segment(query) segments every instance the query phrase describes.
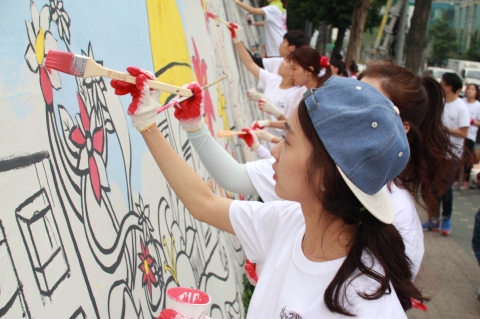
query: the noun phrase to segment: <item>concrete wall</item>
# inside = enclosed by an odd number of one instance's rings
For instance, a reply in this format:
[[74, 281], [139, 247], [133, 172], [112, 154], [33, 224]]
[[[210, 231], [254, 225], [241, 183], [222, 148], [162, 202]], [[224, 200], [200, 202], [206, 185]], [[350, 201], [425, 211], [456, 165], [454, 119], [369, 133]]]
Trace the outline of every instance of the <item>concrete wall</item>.
[[[196, 81], [205, 84], [226, 73], [230, 78], [209, 89], [205, 102], [205, 119], [212, 133], [225, 129], [233, 129], [248, 125], [258, 115], [255, 106], [249, 104], [244, 93], [255, 81], [239, 63], [227, 27], [205, 17], [207, 9], [225, 19], [239, 22], [245, 29], [244, 40], [252, 45], [259, 39], [244, 21], [244, 13], [230, 0], [110, 0], [106, 1], [90, 0], [1, 0], [0, 6], [0, 232], [0, 318], [156, 318], [164, 305], [166, 288], [177, 286], [196, 287], [209, 293], [213, 299], [209, 314], [213, 318], [243, 318], [241, 297], [244, 254], [236, 238], [193, 219], [165, 181], [139, 134], [131, 125], [126, 112], [131, 97], [116, 97], [107, 78], [94, 77], [83, 79], [44, 68], [45, 55], [50, 48], [89, 56], [106, 67], [123, 71], [130, 64], [155, 72], [159, 80], [177, 85]], [[201, 175], [214, 191], [222, 196], [244, 198], [222, 189], [209, 177], [173, 115], [172, 109], [157, 116], [157, 123], [179, 154]], [[237, 159], [244, 161], [250, 156], [236, 139], [217, 139]], [[172, 98], [171, 94], [161, 93], [162, 104]]]

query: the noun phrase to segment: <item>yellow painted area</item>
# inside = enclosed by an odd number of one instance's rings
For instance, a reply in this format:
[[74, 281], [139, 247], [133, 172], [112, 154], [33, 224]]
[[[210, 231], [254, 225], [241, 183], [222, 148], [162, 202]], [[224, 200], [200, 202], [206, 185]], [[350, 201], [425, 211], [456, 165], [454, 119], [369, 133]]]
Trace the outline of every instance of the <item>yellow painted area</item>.
[[[190, 57], [188, 50], [185, 34], [177, 4], [175, 0], [146, 0], [148, 15], [150, 34], [150, 39], [154, 68], [156, 73], [162, 69], [167, 68], [167, 70], [157, 77], [159, 81], [175, 85], [180, 85], [187, 84], [193, 81]], [[170, 95], [169, 93], [162, 93], [159, 101], [163, 104]]]
[[[221, 86], [219, 82], [217, 85], [218, 105], [218, 113], [221, 118], [222, 118], [223, 122], [223, 129], [226, 130], [230, 130], [230, 125], [228, 119], [227, 112], [226, 114], [227, 103], [226, 99], [221, 89]], [[228, 143], [228, 139], [230, 138], [232, 140], [234, 139], [231, 137], [225, 137], [225, 142]]]
[[45, 39], [45, 33], [43, 28], [40, 28], [40, 29], [36, 38], [35, 49], [36, 59], [38, 64], [42, 64], [43, 62], [44, 57]]
[[148, 275], [149, 273], [149, 266], [147, 261], [146, 258], [143, 262], [144, 264], [145, 274]]

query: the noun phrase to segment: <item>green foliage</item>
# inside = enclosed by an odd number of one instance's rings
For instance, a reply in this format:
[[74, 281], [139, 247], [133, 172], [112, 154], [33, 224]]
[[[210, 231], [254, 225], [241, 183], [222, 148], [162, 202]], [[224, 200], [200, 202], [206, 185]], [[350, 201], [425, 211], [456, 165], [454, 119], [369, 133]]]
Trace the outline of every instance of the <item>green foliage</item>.
[[244, 307], [245, 312], [245, 316], [246, 316], [251, 298], [253, 294], [255, 288], [256, 287], [252, 285], [247, 278], [247, 277], [244, 273], [243, 277], [243, 281], [244, 291], [242, 295], [242, 300]]
[[456, 31], [454, 27], [450, 26], [449, 22], [445, 14], [441, 19], [436, 20], [434, 24], [429, 27], [427, 35], [428, 42], [432, 43], [432, 51], [429, 58], [439, 64], [443, 64], [446, 59], [451, 58], [456, 51], [458, 47], [456, 40]]
[[480, 61], [480, 41], [477, 40], [475, 36], [472, 35], [471, 38], [469, 49], [465, 51], [462, 55], [462, 59], [467, 60], [476, 61]]
[[[313, 22], [315, 28], [320, 21], [323, 21], [335, 28], [343, 27], [350, 28], [354, 6], [356, 0], [288, 0], [287, 21], [289, 30], [296, 29], [304, 30], [305, 21], [309, 21]], [[380, 25], [382, 17], [379, 13], [381, 6], [385, 4], [387, 0], [372, 0], [371, 9], [367, 17], [366, 29], [370, 30], [370, 29]]]

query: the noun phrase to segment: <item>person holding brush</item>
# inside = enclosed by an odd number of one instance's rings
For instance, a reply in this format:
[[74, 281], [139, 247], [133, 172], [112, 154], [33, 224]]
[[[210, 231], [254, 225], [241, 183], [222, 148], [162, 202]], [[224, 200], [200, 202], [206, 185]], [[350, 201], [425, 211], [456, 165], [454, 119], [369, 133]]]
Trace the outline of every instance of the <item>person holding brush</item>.
[[267, 0], [269, 5], [261, 8], [257, 8], [246, 4], [238, 0], [235, 0], [237, 5], [253, 15], [262, 15], [265, 19], [261, 22], [254, 22], [254, 26], [264, 26], [266, 53], [266, 57], [280, 57], [279, 48], [283, 40], [283, 35], [287, 32], [286, 21], [286, 10], [284, 6], [284, 2], [280, 0]]
[[[402, 122], [396, 109], [390, 101], [370, 85], [351, 79], [332, 77], [316, 90], [309, 90], [287, 121], [287, 133], [283, 141], [275, 146], [271, 152], [275, 160], [273, 165], [276, 195], [285, 200], [266, 203], [233, 200], [217, 196], [169, 144], [156, 125], [155, 116], [147, 116], [159, 105], [144, 78], [137, 77], [137, 85], [133, 86], [116, 80], [111, 83], [118, 93], [131, 92], [133, 99], [129, 109], [133, 124], [141, 133], [157, 164], [175, 193], [195, 218], [237, 236], [250, 260], [264, 263], [264, 268], [251, 301], [247, 318], [272, 318], [284, 315], [295, 315], [301, 318], [340, 318], [354, 315], [358, 318], [406, 318], [405, 310], [411, 308], [411, 299], [426, 300], [412, 282], [412, 271], [401, 236], [392, 224], [395, 214], [384, 185], [401, 173], [409, 159], [409, 148]], [[175, 114], [186, 131], [196, 131], [204, 125], [201, 115], [202, 90], [197, 83], [189, 85], [195, 96], [175, 106]]]
[[[271, 73], [261, 68], [255, 63], [243, 44], [238, 33], [238, 29], [231, 30], [234, 43], [240, 58], [243, 64], [259, 81], [259, 86], [264, 88], [264, 94], [260, 93], [253, 89], [247, 90], [247, 95], [249, 99], [258, 103], [258, 107], [264, 112], [269, 113], [268, 117], [269, 121], [286, 120], [298, 102], [298, 95], [303, 92], [301, 87], [294, 86], [290, 70], [290, 64], [287, 60], [282, 61], [277, 73]], [[273, 128], [267, 128], [268, 132], [280, 139], [282, 132]], [[273, 144], [268, 145], [273, 146]]]
[[[424, 254], [423, 233], [416, 208], [415, 201], [426, 209], [429, 216], [434, 215], [438, 210], [437, 195], [446, 189], [451, 172], [439, 171], [435, 168], [452, 165], [458, 159], [453, 153], [446, 130], [440, 120], [443, 112], [442, 88], [430, 77], [418, 78], [411, 72], [388, 61], [379, 61], [369, 65], [366, 70], [359, 75], [359, 79], [372, 85], [394, 103], [399, 109], [411, 149], [411, 159], [406, 168], [388, 187], [388, 193], [394, 206], [396, 217], [394, 224], [402, 235], [406, 247], [406, 251], [414, 266], [414, 276], [418, 271]], [[272, 178], [273, 173], [272, 166], [274, 159], [258, 160], [243, 164], [236, 161], [220, 146], [204, 126], [199, 131], [186, 133], [189, 139], [212, 178], [223, 188], [236, 193], [261, 196], [264, 202], [280, 200], [274, 191], [275, 182]], [[256, 129], [267, 124], [260, 123]]]

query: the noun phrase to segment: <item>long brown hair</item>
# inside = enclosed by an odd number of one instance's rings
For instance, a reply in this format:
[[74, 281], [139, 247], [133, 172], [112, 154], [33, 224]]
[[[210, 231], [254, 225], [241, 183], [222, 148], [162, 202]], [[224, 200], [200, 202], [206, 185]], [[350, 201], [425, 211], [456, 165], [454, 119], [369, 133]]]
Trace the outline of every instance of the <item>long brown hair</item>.
[[[411, 263], [405, 252], [405, 246], [401, 236], [394, 226], [382, 223], [366, 210], [346, 184], [317, 134], [308, 113], [303, 99], [298, 106], [298, 116], [300, 125], [304, 134], [311, 145], [313, 150], [307, 164], [307, 181], [314, 194], [323, 207], [323, 212], [319, 216], [327, 216], [330, 220], [339, 219], [348, 225], [352, 225], [355, 230], [355, 234], [349, 244], [349, 251], [345, 260], [324, 293], [324, 301], [327, 308], [331, 311], [347, 316], [356, 315], [345, 307], [347, 287], [353, 279], [361, 275], [368, 276], [379, 283], [378, 290], [371, 293], [358, 291], [359, 296], [368, 300], [375, 300], [390, 292], [390, 282], [394, 289], [404, 310], [411, 308], [411, 298], [423, 301], [427, 300], [413, 284], [413, 276]], [[378, 272], [365, 263], [362, 256], [369, 255], [383, 268], [383, 273]], [[325, 189], [320, 185], [328, 185]]]
[[410, 147], [410, 159], [406, 167], [394, 182], [400, 186], [407, 189], [421, 206], [425, 208], [430, 218], [438, 216], [439, 206], [438, 198], [445, 193], [450, 183], [456, 177], [454, 168], [460, 161], [451, 144], [448, 131], [442, 123], [442, 116], [444, 108], [444, 100], [445, 94], [440, 84], [429, 75], [418, 77], [404, 68], [396, 65], [389, 61], [377, 61], [369, 64], [363, 72], [358, 76], [359, 81], [364, 77], [379, 79], [383, 90], [388, 94], [388, 98], [398, 107], [402, 121], [409, 123], [410, 129], [407, 135]]

